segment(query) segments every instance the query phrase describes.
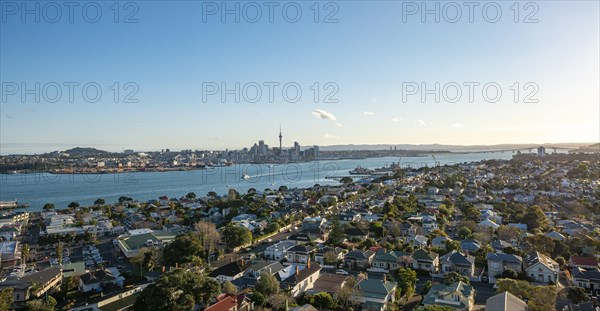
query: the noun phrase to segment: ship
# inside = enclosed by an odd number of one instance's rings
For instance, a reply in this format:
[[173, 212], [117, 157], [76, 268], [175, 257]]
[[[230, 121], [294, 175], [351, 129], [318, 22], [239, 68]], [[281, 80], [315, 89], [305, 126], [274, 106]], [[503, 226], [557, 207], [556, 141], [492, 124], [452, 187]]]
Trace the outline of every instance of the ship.
[[250, 176], [246, 174], [243, 174], [241, 178], [244, 180], [246, 180], [250, 179]]
[[353, 175], [362, 175], [369, 174], [373, 173], [373, 171], [369, 169], [361, 167], [359, 164], [356, 168], [348, 172]]
[[25, 208], [29, 206], [27, 203], [19, 203], [19, 202], [15, 200], [16, 201], [0, 201], [0, 210], [5, 209], [6, 209]]

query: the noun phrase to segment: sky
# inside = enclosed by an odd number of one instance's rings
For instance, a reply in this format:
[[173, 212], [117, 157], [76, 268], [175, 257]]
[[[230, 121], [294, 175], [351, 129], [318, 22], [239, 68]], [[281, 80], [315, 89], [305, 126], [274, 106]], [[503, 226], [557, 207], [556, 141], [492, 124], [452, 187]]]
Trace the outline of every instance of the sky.
[[280, 125], [285, 147], [297, 140], [302, 146], [346, 144], [445, 144], [464, 145], [509, 143], [600, 142], [599, 54], [600, 23], [599, 1], [472, 2], [350, 1], [315, 2], [311, 1], [256, 2], [248, 1], [160, 1], [82, 2], [74, 8], [62, 1], [0, 1], [0, 154], [48, 152], [78, 146], [108, 150], [213, 149], [237, 149], [251, 146], [260, 139], [272, 146], [277, 145]]

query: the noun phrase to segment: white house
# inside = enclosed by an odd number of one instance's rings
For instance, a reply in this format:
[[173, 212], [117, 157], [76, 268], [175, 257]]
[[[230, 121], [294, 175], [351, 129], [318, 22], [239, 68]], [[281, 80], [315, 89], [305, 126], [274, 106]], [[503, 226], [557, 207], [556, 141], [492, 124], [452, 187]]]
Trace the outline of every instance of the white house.
[[535, 252], [525, 258], [525, 263], [527, 275], [535, 282], [542, 283], [556, 283], [558, 279], [559, 265], [553, 260], [547, 256], [538, 252]]

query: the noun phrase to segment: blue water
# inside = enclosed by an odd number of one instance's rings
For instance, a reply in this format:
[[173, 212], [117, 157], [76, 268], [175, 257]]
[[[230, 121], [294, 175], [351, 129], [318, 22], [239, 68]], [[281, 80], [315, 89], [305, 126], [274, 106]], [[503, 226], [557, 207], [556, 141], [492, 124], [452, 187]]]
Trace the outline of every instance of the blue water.
[[[267, 188], [276, 189], [283, 185], [290, 188], [311, 186], [315, 184], [338, 184], [337, 181], [324, 178], [328, 176], [348, 176], [348, 171], [360, 166], [371, 169], [389, 165], [393, 162], [398, 162], [398, 157], [387, 157], [356, 160], [340, 160], [274, 165], [270, 166], [265, 164], [259, 165], [243, 164], [206, 170], [161, 172], [144, 172], [113, 174], [84, 175], [78, 174], [53, 175], [44, 173], [32, 174], [0, 175], [0, 201], [9, 201], [16, 200], [22, 203], [29, 203], [29, 211], [39, 211], [45, 203], [54, 203], [57, 208], [65, 208], [71, 202], [76, 201], [83, 205], [91, 205], [97, 198], [103, 198], [108, 203], [116, 202], [120, 196], [127, 196], [139, 200], [157, 199], [161, 195], [178, 198], [190, 192], [202, 196], [212, 190], [220, 194], [226, 194], [230, 186], [243, 194], [251, 187], [261, 191]], [[448, 154], [435, 156], [440, 165], [494, 159], [511, 159], [512, 152], [496, 153]], [[434, 161], [430, 155], [426, 157], [402, 157], [401, 162], [402, 167], [435, 166]], [[244, 173], [252, 177], [247, 180], [240, 178]]]

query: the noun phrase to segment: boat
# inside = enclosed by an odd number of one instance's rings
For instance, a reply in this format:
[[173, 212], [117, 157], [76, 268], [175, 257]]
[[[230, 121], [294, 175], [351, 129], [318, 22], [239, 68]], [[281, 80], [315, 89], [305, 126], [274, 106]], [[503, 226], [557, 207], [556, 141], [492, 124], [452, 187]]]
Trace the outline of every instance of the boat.
[[245, 180], [251, 179], [250, 178], [250, 176], [246, 174], [243, 174], [241, 178]]
[[348, 172], [350, 173], [348, 174], [357, 175], [371, 174], [373, 171], [369, 169], [361, 167], [359, 164], [356, 168]]

